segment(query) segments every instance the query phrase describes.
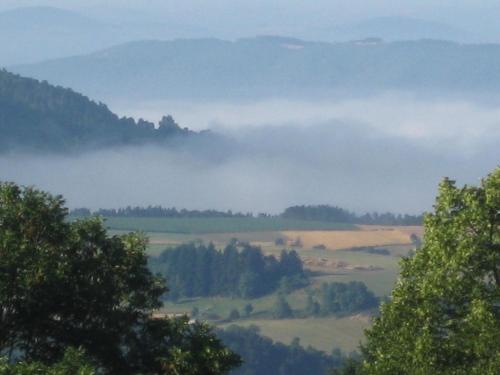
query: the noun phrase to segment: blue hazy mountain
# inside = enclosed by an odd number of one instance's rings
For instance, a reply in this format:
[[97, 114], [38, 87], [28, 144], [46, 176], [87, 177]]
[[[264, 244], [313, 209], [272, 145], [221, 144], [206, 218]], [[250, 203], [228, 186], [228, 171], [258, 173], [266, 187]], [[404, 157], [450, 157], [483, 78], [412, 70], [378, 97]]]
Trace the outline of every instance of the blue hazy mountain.
[[91, 54], [48, 61], [36, 64], [11, 67], [14, 72], [75, 89], [96, 98], [114, 98], [121, 97], [147, 99], [164, 98], [220, 97], [246, 97], [295, 95], [300, 96], [342, 91], [397, 90], [491, 91], [500, 89], [500, 45], [488, 44], [468, 44], [431, 40], [387, 42], [377, 39], [368, 39], [342, 43], [330, 43], [308, 42], [297, 39], [276, 37], [259, 37], [238, 40], [233, 42], [216, 39], [182, 39], [170, 41], [142, 41], [123, 44]]
[[478, 39], [472, 33], [450, 25], [443, 23], [425, 20], [409, 17], [403, 17], [380, 17], [372, 18], [340, 27], [336, 27], [328, 34], [331, 40], [340, 40], [344, 41], [369, 38], [372, 37], [380, 38], [387, 41], [416, 40], [425, 39], [445, 40], [460, 42], [471, 42]]

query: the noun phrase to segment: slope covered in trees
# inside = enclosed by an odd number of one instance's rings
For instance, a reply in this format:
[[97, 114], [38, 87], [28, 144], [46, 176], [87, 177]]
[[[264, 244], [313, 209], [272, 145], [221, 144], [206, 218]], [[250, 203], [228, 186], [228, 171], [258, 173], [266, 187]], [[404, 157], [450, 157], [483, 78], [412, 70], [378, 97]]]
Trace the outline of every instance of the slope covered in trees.
[[120, 118], [109, 110], [104, 104], [94, 102], [86, 97], [71, 90], [15, 75], [4, 70], [0, 70], [0, 134], [0, 152], [15, 149], [55, 151], [57, 152], [76, 151], [92, 148], [148, 143], [164, 143], [176, 137], [183, 137], [193, 134], [186, 129], [181, 129], [170, 116], [162, 118], [157, 130], [153, 123], [142, 120], [136, 121], [131, 118]]

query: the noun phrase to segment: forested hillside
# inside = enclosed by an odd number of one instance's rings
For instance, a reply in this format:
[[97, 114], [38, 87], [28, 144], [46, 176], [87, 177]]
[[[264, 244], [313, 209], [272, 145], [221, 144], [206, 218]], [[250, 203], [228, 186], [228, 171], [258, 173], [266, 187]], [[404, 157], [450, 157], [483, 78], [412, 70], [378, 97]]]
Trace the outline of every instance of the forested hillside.
[[141, 120], [137, 121], [131, 118], [120, 118], [112, 112], [103, 104], [92, 101], [88, 98], [69, 89], [53, 86], [48, 83], [18, 76], [4, 70], [0, 70], [0, 148], [0, 152], [16, 149], [54, 151], [58, 152], [73, 151], [110, 146], [137, 144], [149, 142], [162, 143], [179, 136], [183, 137], [194, 134], [186, 129], [181, 129], [170, 116], [164, 117], [156, 130], [153, 123]]

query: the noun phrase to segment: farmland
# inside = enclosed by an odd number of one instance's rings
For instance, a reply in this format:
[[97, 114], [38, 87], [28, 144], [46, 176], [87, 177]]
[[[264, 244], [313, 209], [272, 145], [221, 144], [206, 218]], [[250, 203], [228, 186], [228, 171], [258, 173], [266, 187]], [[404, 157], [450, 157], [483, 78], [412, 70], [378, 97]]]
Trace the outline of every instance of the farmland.
[[[422, 228], [418, 226], [402, 226], [358, 225], [273, 218], [131, 218], [115, 217], [106, 219], [106, 224], [112, 233], [119, 234], [134, 230], [143, 231], [149, 239], [148, 251], [153, 257], [169, 247], [188, 242], [210, 242], [221, 250], [228, 242], [236, 240], [261, 247], [264, 253], [278, 256], [283, 248], [293, 248], [298, 252], [306, 269], [312, 273], [310, 286], [287, 294], [286, 299], [294, 311], [302, 311], [306, 305], [307, 291], [320, 288], [321, 283], [363, 281], [378, 297], [390, 295], [399, 271], [398, 261], [414, 247], [411, 235], [422, 237]], [[161, 312], [167, 314], [190, 314], [194, 308], [200, 311], [202, 318], [219, 327], [224, 328], [231, 324], [246, 326], [255, 325], [261, 328], [261, 333], [277, 341], [290, 343], [294, 337], [300, 337], [301, 343], [328, 352], [336, 348], [349, 352], [356, 349], [363, 336], [363, 330], [370, 325], [370, 312], [341, 317], [302, 317], [280, 320], [273, 319], [271, 312], [278, 292], [250, 300], [233, 297], [212, 297], [181, 299], [175, 302], [166, 301]], [[227, 318], [233, 309], [242, 312], [245, 305], [251, 303], [254, 310], [250, 316], [230, 322]], [[363, 251], [374, 247], [385, 248], [385, 253], [380, 254]]]
[[162, 218], [142, 217], [138, 218], [118, 217], [107, 217], [106, 222], [107, 228], [118, 230], [138, 230], [148, 232], [195, 234], [242, 232], [274, 231], [297, 230], [345, 230], [357, 228], [351, 224], [313, 221], [285, 219], [274, 217], [255, 218], [251, 217], [213, 218]]

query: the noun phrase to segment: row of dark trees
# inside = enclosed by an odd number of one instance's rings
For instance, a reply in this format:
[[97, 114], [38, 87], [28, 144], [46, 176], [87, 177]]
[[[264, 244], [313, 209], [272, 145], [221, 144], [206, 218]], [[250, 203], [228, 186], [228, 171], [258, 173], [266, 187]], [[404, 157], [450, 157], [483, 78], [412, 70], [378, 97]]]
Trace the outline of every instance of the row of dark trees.
[[296, 252], [283, 250], [279, 259], [272, 256], [265, 256], [260, 248], [246, 244], [238, 245], [234, 243], [228, 244], [223, 251], [218, 251], [213, 244], [192, 244], [183, 244], [167, 250], [158, 256], [150, 258], [150, 266], [152, 270], [165, 276], [171, 291], [167, 296], [172, 299], [181, 297], [210, 296], [222, 295], [227, 296], [239, 296], [245, 298], [252, 298], [264, 295], [275, 290], [280, 284], [293, 285], [298, 282], [301, 286], [306, 279], [301, 260]]
[[107, 217], [156, 217], [179, 218], [222, 218], [245, 217], [252, 217], [252, 213], [246, 213], [246, 214], [238, 212], [234, 213], [230, 210], [226, 211], [211, 210], [192, 210], [171, 208], [167, 208], [160, 206], [151, 206], [141, 207], [137, 206], [133, 207], [129, 206], [122, 208], [100, 209], [96, 211], [92, 211], [87, 208], [78, 208], [71, 211], [71, 216], [84, 217], [95, 215]]
[[293, 206], [286, 209], [281, 216], [288, 219], [308, 220], [358, 224], [387, 225], [421, 225], [423, 220], [423, 215], [405, 215], [390, 213], [366, 213], [362, 215], [358, 215], [342, 208], [328, 205], [303, 205], [299, 206]]
[[129, 207], [114, 209], [100, 209], [93, 212], [87, 208], [78, 208], [71, 211], [71, 216], [87, 217], [93, 215], [98, 215], [106, 217], [160, 217], [183, 218], [217, 218], [224, 217], [231, 218], [236, 217], [243, 218], [262, 217], [267, 218], [280, 217], [286, 219], [331, 222], [361, 224], [384, 225], [422, 225], [423, 215], [405, 215], [390, 213], [366, 213], [362, 215], [358, 215], [342, 208], [333, 206], [326, 205], [306, 206], [302, 205], [289, 207], [281, 214], [277, 216], [266, 214], [259, 214], [256, 216], [251, 213], [245, 213], [228, 211], [208, 210], [193, 210], [170, 208], [165, 208], [161, 206], [133, 207]]

